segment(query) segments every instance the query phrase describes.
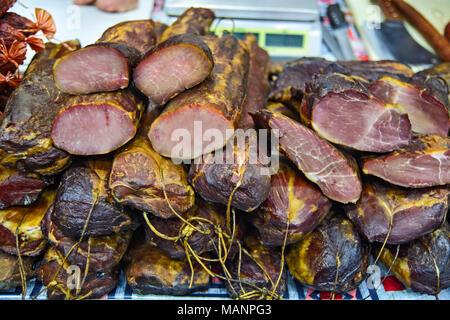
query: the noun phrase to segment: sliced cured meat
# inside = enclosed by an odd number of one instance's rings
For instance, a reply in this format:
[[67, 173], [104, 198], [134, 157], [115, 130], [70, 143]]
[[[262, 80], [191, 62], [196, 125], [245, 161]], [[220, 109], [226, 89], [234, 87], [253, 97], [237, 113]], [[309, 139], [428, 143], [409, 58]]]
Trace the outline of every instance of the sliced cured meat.
[[59, 59], [55, 63], [53, 72], [56, 85], [62, 91], [71, 94], [84, 94], [114, 91], [128, 87], [131, 78], [130, 69], [138, 64], [142, 58], [142, 55], [150, 49], [156, 42], [156, 35], [154, 29], [154, 22], [150, 20], [134, 20], [120, 23], [111, 27], [105, 31], [99, 40], [94, 44], [75, 51]]
[[369, 90], [377, 97], [384, 101], [385, 103], [394, 104], [403, 109], [408, 115], [413, 131], [420, 134], [437, 134], [447, 136], [450, 126], [450, 120], [448, 111], [442, 103], [438, 100], [414, 86], [396, 79], [388, 77], [383, 77], [369, 87]]
[[320, 99], [313, 107], [312, 112], [311, 125], [318, 134], [330, 142], [361, 151], [380, 152], [389, 152], [408, 145], [411, 131], [411, 124], [407, 114], [400, 111], [396, 106], [384, 104], [381, 100], [372, 97], [360, 92], [352, 90], [348, 90], [338, 93], [330, 92]]
[[[165, 252], [145, 241], [136, 241], [128, 252], [125, 258], [125, 274], [128, 285], [139, 294], [187, 295], [193, 292], [204, 291], [208, 289], [210, 285], [210, 277], [207, 271], [199, 264], [194, 260], [192, 264], [192, 271], [189, 263], [187, 259], [171, 259]], [[193, 272], [193, 280], [191, 286], [191, 272]]]
[[107, 158], [92, 159], [80, 160], [63, 173], [57, 192], [52, 216], [52, 220], [66, 236], [79, 240], [86, 224], [84, 236], [100, 236], [109, 235], [113, 233], [136, 229], [140, 223], [136, 216], [137, 213], [133, 210], [125, 207], [115, 201], [111, 195], [108, 186], [108, 178], [111, 168], [111, 160]]
[[293, 277], [302, 283], [316, 290], [340, 293], [344, 293], [352, 290], [358, 287], [361, 282], [366, 278], [366, 271], [370, 261], [370, 246], [368, 242], [361, 238], [356, 229], [350, 221], [341, 215], [327, 218], [318, 228], [294, 245], [290, 246], [286, 254], [286, 260], [289, 270]]
[[285, 103], [295, 107], [300, 103], [306, 89], [306, 85], [313, 80], [314, 76], [323, 73], [325, 69], [331, 62], [326, 60], [327, 59], [312, 57], [305, 57], [300, 59], [286, 63], [283, 67], [282, 72], [278, 75], [277, 79], [270, 90], [269, 99]]
[[267, 105], [267, 100], [270, 88], [270, 85], [268, 80], [269, 64], [270, 58], [267, 52], [263, 48], [259, 47], [257, 38], [252, 34], [245, 34], [243, 39], [249, 49], [250, 61], [247, 90], [247, 95], [244, 103], [242, 113], [238, 125], [238, 127], [244, 130], [255, 127], [253, 119], [249, 113], [264, 109]]
[[361, 182], [359, 178], [357, 165], [353, 158], [348, 155], [346, 155], [310, 129], [291, 119], [283, 115], [269, 112], [270, 111], [259, 111], [254, 118], [258, 124], [272, 130], [273, 134], [277, 135], [279, 139], [280, 148], [287, 156], [305, 175], [310, 180], [319, 186], [324, 195], [333, 200], [344, 203], [355, 202], [359, 199], [362, 188]]
[[445, 187], [414, 189], [407, 189], [401, 188], [372, 179], [365, 181], [363, 191], [360, 199], [356, 204], [346, 205], [345, 210], [347, 215], [356, 226], [361, 233], [371, 242], [385, 242], [391, 244], [402, 244], [410, 241], [432, 232], [442, 224], [450, 205], [449, 202], [450, 190]]
[[427, 136], [417, 136], [413, 138], [408, 146], [385, 155], [374, 157], [369, 157], [363, 160], [362, 165], [362, 171], [366, 174], [374, 175], [395, 185], [412, 188], [416, 188], [429, 187], [450, 184], [450, 138], [437, 135], [429, 135]]
[[[227, 267], [232, 279], [231, 281], [224, 281], [229, 295], [233, 298], [248, 299], [265, 299], [282, 297], [287, 289], [286, 278], [286, 269], [281, 262], [281, 255], [280, 251], [274, 248], [262, 245], [255, 235], [251, 234], [245, 237], [244, 242], [245, 251], [241, 252], [241, 259], [238, 255], [227, 263]], [[245, 294], [253, 291], [252, 295]]]
[[212, 10], [205, 8], [197, 8], [191, 7], [182, 13], [170, 26], [166, 28], [161, 37], [159, 41], [164, 41], [171, 37], [175, 35], [183, 34], [187, 33], [201, 35], [205, 35], [209, 34], [209, 29], [212, 23], [215, 18], [215, 14]]
[[66, 151], [72, 154], [83, 155], [92, 155], [105, 154], [115, 150], [124, 145], [134, 137], [137, 131], [138, 124], [143, 112], [145, 104], [144, 100], [130, 89], [126, 89], [118, 91], [76, 96], [70, 96], [65, 102], [63, 107], [54, 119], [52, 129], [52, 138], [53, 142], [57, 147]]
[[[194, 205], [195, 197], [193, 188], [188, 184], [187, 175], [183, 165], [174, 163], [169, 159], [163, 157], [156, 153], [148, 140], [146, 136], [138, 136], [115, 155], [109, 180], [109, 184], [113, 197], [120, 203], [134, 207], [140, 210], [149, 212], [162, 218], [170, 218], [175, 216], [170, 206], [180, 215], [188, 210]], [[164, 190], [167, 196], [167, 200], [164, 194]]]
[[37, 272], [37, 279], [46, 286], [48, 286], [47, 293], [47, 298], [51, 300], [71, 300], [83, 298], [84, 299], [99, 299], [113, 290], [117, 285], [119, 279], [120, 269], [115, 268], [111, 270], [105, 270], [101, 272], [90, 272], [84, 273], [84, 270], [81, 270], [78, 278], [75, 270], [66, 260], [64, 263], [64, 257], [57, 249], [50, 247], [46, 252], [44, 257]]
[[271, 177], [271, 186], [268, 199], [257, 209], [251, 219], [252, 224], [258, 229], [260, 239], [264, 245], [273, 246], [282, 246], [287, 233], [286, 244], [290, 244], [295, 243], [318, 226], [326, 216], [331, 208], [331, 201], [325, 197], [317, 187], [306, 179], [297, 169], [292, 167], [287, 161], [281, 161], [278, 172]]
[[348, 75], [352, 75], [364, 78], [371, 82], [373, 82], [384, 76], [388, 76], [403, 80], [405, 80], [413, 76], [414, 72], [411, 67], [398, 61], [386, 60], [369, 61], [365, 60], [349, 60], [347, 61], [341, 60], [329, 65], [329, 67], [324, 70], [325, 73], [338, 72], [343, 73]]
[[16, 231], [18, 236], [19, 242], [20, 254], [24, 256], [38, 256], [45, 249], [47, 242], [40, 228], [41, 222], [44, 217], [47, 210], [55, 198], [56, 190], [52, 189], [48, 189], [42, 193], [37, 201], [29, 206], [19, 206], [6, 209], [0, 210], [0, 249], [9, 254], [17, 255], [16, 236]]
[[189, 175], [189, 181], [199, 195], [206, 200], [227, 205], [232, 194], [231, 202], [231, 206], [246, 212], [250, 212], [256, 209], [262, 202], [266, 200], [269, 194], [270, 186], [269, 166], [262, 163], [259, 158], [258, 153], [256, 131], [245, 131], [238, 130], [223, 152], [218, 151], [214, 154], [210, 154], [194, 161], [190, 168]]
[[78, 5], [89, 5], [94, 3], [96, 1], [94, 0], [73, 0], [73, 4]]
[[36, 201], [41, 191], [52, 181], [49, 179], [45, 179], [35, 174], [30, 174], [22, 173], [17, 170], [0, 166], [0, 209], [4, 209], [13, 206], [28, 205]]
[[96, 0], [95, 2], [95, 6], [99, 9], [103, 11], [110, 12], [126, 12], [137, 8], [138, 4], [138, 0]]
[[400, 246], [397, 259], [394, 261], [397, 250], [396, 246], [386, 246], [383, 250], [379, 260], [388, 267], [392, 266], [391, 270], [395, 277], [403, 283], [407, 287], [419, 292], [434, 295], [438, 295], [440, 291], [444, 290], [450, 286], [450, 227], [446, 221], [442, 227], [423, 237]]
[[130, 76], [128, 61], [119, 50], [108, 46], [94, 45], [76, 51], [57, 61], [54, 67], [54, 78], [59, 90], [72, 94], [85, 94], [104, 91], [112, 91], [128, 87]]
[[147, 52], [144, 58], [133, 71], [133, 79], [137, 88], [156, 104], [164, 104], [179, 93], [200, 83], [206, 79], [213, 69], [214, 63], [211, 51], [204, 41], [198, 36], [194, 34], [180, 34], [172, 37], [160, 43]]
[[[53, 120], [62, 107], [62, 103], [67, 96], [57, 89], [53, 80], [52, 69], [55, 59], [67, 52], [63, 44], [56, 45], [48, 42], [44, 51], [36, 55], [28, 67], [21, 82], [9, 99], [0, 123], [0, 164], [7, 166], [48, 175], [60, 172], [70, 164], [70, 156], [65, 152], [53, 146], [51, 138], [51, 128]], [[76, 42], [69, 42], [68, 45], [76, 48]]]
[[77, 247], [73, 248], [79, 239], [73, 239], [65, 236], [52, 221], [53, 205], [49, 207], [41, 225], [41, 229], [49, 244], [58, 250], [67, 260], [69, 264], [78, 266], [83, 270], [88, 266], [90, 272], [101, 272], [104, 270], [110, 270], [119, 264], [129, 245], [133, 232], [132, 230], [112, 234], [107, 236], [93, 237], [88, 237], [79, 243]]
[[148, 136], [155, 150], [163, 156], [182, 159], [193, 159], [223, 147], [233, 134], [242, 111], [242, 107], [246, 93], [249, 65], [249, 54], [244, 42], [232, 36], [225, 35], [219, 38], [215, 36], [202, 37], [211, 50], [215, 64], [211, 75], [200, 84], [178, 95], [167, 103], [163, 112], [152, 124]]
[[305, 84], [305, 90], [303, 98], [301, 101], [299, 112], [301, 117], [301, 120], [305, 125], [310, 126], [311, 122], [312, 112], [314, 106], [321, 98], [330, 93], [341, 93], [351, 89], [365, 94], [369, 94], [366, 87], [370, 84], [365, 79], [354, 76], [349, 76], [339, 73], [330, 73], [328, 74], [320, 74], [314, 77], [312, 81]]
[[159, 43], [163, 33], [168, 27], [167, 25], [161, 22], [157, 21], [155, 21], [155, 26], [154, 28], [156, 36], [157, 42], [158, 43]]
[[[13, 289], [21, 285], [22, 280], [19, 268], [19, 261], [17, 256], [10, 255], [0, 251], [0, 291]], [[35, 277], [35, 271], [33, 265], [37, 258], [31, 257], [22, 257], [22, 262], [24, 274], [25, 279], [29, 279]]]

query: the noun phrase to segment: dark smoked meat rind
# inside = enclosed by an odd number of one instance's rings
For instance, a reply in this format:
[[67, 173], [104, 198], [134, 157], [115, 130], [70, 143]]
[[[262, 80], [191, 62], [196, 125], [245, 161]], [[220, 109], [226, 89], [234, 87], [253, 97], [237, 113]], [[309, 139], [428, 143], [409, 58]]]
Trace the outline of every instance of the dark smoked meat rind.
[[47, 43], [45, 50], [34, 57], [27, 69], [21, 82], [9, 99], [1, 120], [0, 129], [0, 161], [2, 165], [15, 167], [22, 170], [26, 170], [46, 175], [50, 175], [60, 172], [70, 164], [70, 155], [58, 149], [52, 145], [51, 130], [53, 120], [62, 107], [62, 103], [67, 96], [57, 89], [54, 82], [52, 69], [56, 58], [68, 52], [62, 44]]
[[384, 248], [379, 260], [387, 267], [393, 266], [391, 270], [395, 277], [408, 287], [415, 291], [432, 295], [436, 295], [450, 286], [450, 227], [446, 221], [442, 227], [423, 237], [400, 246], [398, 257], [392, 266], [392, 263], [397, 251], [397, 246], [389, 245]]
[[43, 178], [37, 174], [27, 173], [23, 173], [13, 169], [0, 166], [0, 209], [4, 209], [13, 206], [29, 205], [35, 202], [44, 188], [50, 184], [52, 179]]
[[238, 127], [244, 130], [255, 127], [253, 119], [249, 113], [257, 111], [266, 107], [270, 86], [268, 79], [269, 75], [269, 66], [270, 58], [268, 53], [263, 48], [259, 47], [257, 39], [253, 34], [246, 34], [243, 39], [249, 49], [250, 63], [248, 78], [247, 93], [242, 112], [238, 125]]
[[20, 252], [22, 256], [38, 256], [46, 249], [47, 242], [40, 228], [41, 223], [49, 206], [54, 202], [56, 191], [53, 187], [52, 189], [47, 189], [42, 193], [37, 201], [28, 206], [19, 206], [11, 207], [6, 209], [0, 210], [0, 249], [9, 254], [17, 255], [16, 236], [16, 231], [18, 227], [18, 235]]
[[1, 0], [0, 3], [0, 17], [3, 17], [8, 10], [15, 4], [17, 0]]
[[133, 209], [125, 207], [115, 201], [111, 195], [108, 186], [108, 177], [111, 166], [111, 160], [106, 158], [90, 159], [76, 163], [63, 174], [57, 193], [53, 211], [52, 220], [66, 236], [79, 240], [91, 210], [91, 215], [85, 231], [84, 236], [104, 236], [119, 232], [135, 229], [140, 223], [137, 214]]
[[[219, 247], [219, 241], [218, 236], [214, 229], [219, 227], [223, 232], [227, 233], [226, 218], [226, 207], [197, 199], [197, 206], [182, 216], [183, 218], [189, 220], [191, 224], [204, 231], [204, 234], [187, 225], [180, 218], [174, 218], [167, 220], [152, 216], [148, 217], [150, 222], [157, 231], [171, 237], [175, 237], [181, 234], [188, 235], [188, 244], [197, 255], [202, 255], [206, 253], [217, 253], [216, 251]], [[183, 239], [176, 241], [164, 239], [155, 234], [148, 226], [145, 226], [145, 236], [147, 241], [157, 246], [169, 255], [172, 259], [182, 259], [186, 258], [186, 250], [183, 244]], [[237, 245], [236, 241], [240, 241], [244, 233], [244, 228], [241, 220], [239, 218], [236, 222], [234, 241], [228, 255], [231, 259], [237, 251]], [[211, 222], [203, 221], [200, 219], [205, 219]]]
[[119, 264], [129, 245], [133, 231], [130, 230], [105, 236], [93, 237], [85, 237], [83, 241], [69, 253], [73, 246], [77, 243], [78, 239], [73, 239], [65, 236], [52, 221], [51, 217], [53, 213], [53, 204], [48, 210], [41, 224], [41, 229], [49, 244], [55, 248], [65, 257], [67, 256], [67, 261], [72, 265], [76, 265], [84, 270], [88, 264], [90, 272], [100, 272], [104, 270], [110, 270]]
[[209, 34], [209, 30], [212, 23], [215, 18], [215, 14], [212, 10], [205, 8], [197, 8], [191, 7], [181, 14], [174, 23], [173, 23], [165, 29], [159, 41], [160, 42], [164, 41], [171, 37], [175, 35], [187, 33], [195, 34], [200, 35], [205, 35]]
[[277, 173], [271, 177], [271, 187], [268, 199], [260, 206], [250, 218], [252, 223], [258, 230], [260, 239], [264, 245], [273, 246], [282, 246], [286, 235], [287, 230], [288, 234], [286, 241], [287, 245], [298, 241], [307, 234], [315, 229], [322, 221], [326, 216], [331, 208], [332, 203], [321, 192], [314, 184], [310, 182], [295, 168], [286, 161], [281, 161], [279, 169]]
[[283, 68], [282, 72], [278, 75], [277, 79], [270, 89], [269, 98], [270, 100], [282, 102], [294, 106], [299, 105], [306, 89], [306, 85], [313, 80], [314, 76], [323, 73], [325, 69], [331, 62], [321, 58], [309, 57], [305, 57], [300, 59], [286, 63]]
[[125, 274], [128, 285], [135, 291], [140, 294], [153, 294], [182, 296], [199, 291], [206, 291], [210, 285], [210, 277], [200, 264], [193, 260], [193, 269], [194, 275], [192, 285], [190, 288], [191, 269], [187, 259], [179, 260], [172, 259], [162, 250], [145, 241], [135, 241], [124, 259], [125, 265]]
[[[63, 262], [64, 257], [57, 249], [50, 247], [46, 252], [44, 257], [37, 272], [37, 279], [46, 286], [50, 284], [53, 279], [56, 281], [57, 285], [50, 285], [47, 291], [47, 298], [51, 300], [61, 300], [70, 298], [75, 299], [81, 297], [85, 297], [85, 299], [98, 299], [109, 293], [117, 286], [119, 278], [120, 271], [117, 267], [111, 270], [105, 270], [101, 272], [88, 272], [85, 279], [84, 276], [84, 270], [80, 269], [80, 276], [79, 283], [81, 284], [84, 279], [84, 282], [77, 295], [77, 290], [75, 286], [77, 277], [74, 269], [70, 269], [70, 264], [66, 261], [63, 265], [58, 273], [57, 272]], [[61, 287], [67, 292], [72, 296], [67, 296], [59, 287]], [[73, 289], [68, 289], [68, 283], [74, 285]]]
[[[22, 284], [22, 279], [20, 274], [18, 257], [13, 255], [8, 254], [0, 251], [0, 291], [14, 289]], [[22, 257], [23, 269], [25, 277], [27, 280], [35, 276], [34, 264], [37, 258], [33, 257]]]
[[286, 254], [286, 261], [290, 272], [294, 278], [307, 286], [319, 291], [326, 291], [340, 293], [344, 293], [352, 290], [358, 287], [361, 282], [366, 278], [366, 270], [370, 261], [370, 244], [360, 237], [356, 229], [350, 221], [341, 215], [337, 215], [326, 219], [317, 229], [289, 248]]
[[[189, 181], [199, 195], [206, 200], [227, 205], [232, 193], [231, 206], [246, 212], [250, 212], [256, 209], [268, 197], [270, 188], [270, 182], [269, 167], [260, 162], [259, 158], [251, 157], [257, 152], [257, 148], [254, 148], [252, 141], [256, 141], [256, 131], [250, 132], [250, 135], [241, 131], [236, 131], [236, 136], [230, 140], [228, 145], [223, 152], [218, 161], [217, 153], [202, 157], [202, 162], [194, 161], [190, 168], [189, 175]], [[241, 145], [238, 140], [244, 141], [245, 138], [245, 146]], [[244, 137], [239, 140], [239, 136]]]
[[366, 79], [371, 82], [373, 82], [384, 76], [388, 76], [396, 78], [400, 80], [406, 80], [413, 76], [414, 72], [409, 66], [398, 61], [386, 60], [371, 61], [359, 60], [353, 60], [345, 61], [341, 60], [331, 64], [324, 70], [324, 73], [328, 73], [339, 72], [348, 75], [352, 75]]
[[[244, 249], [247, 253], [242, 252], [241, 260], [239, 263], [239, 255], [236, 255], [234, 259], [227, 262], [227, 267], [233, 279], [238, 281], [224, 281], [229, 295], [233, 298], [237, 298], [248, 292], [254, 292], [256, 289], [259, 294], [253, 299], [268, 299], [273, 292], [278, 296], [282, 297], [287, 289], [287, 285], [286, 281], [287, 277], [286, 267], [281, 264], [281, 253], [279, 249], [262, 245], [254, 234], [250, 234], [245, 237], [244, 242]], [[263, 293], [265, 290], [266, 294]]]
[[[163, 218], [171, 218], [175, 216], [170, 206], [180, 215], [188, 210], [194, 205], [195, 197], [193, 188], [188, 184], [187, 175], [183, 165], [174, 163], [169, 159], [163, 157], [154, 151], [147, 137], [139, 135], [134, 138], [129, 144], [115, 154], [111, 172], [109, 179], [109, 185], [113, 196], [118, 202], [135, 208], [139, 210], [146, 211]], [[168, 199], [165, 199], [164, 190], [166, 194]]]
[[[19, 286], [21, 286], [22, 282], [19, 267], [19, 261], [17, 256], [11, 255], [0, 251], [0, 291], [13, 289]], [[22, 257], [23, 268], [25, 279], [29, 280], [35, 276], [34, 264], [36, 261], [36, 257]]]
[[415, 189], [407, 189], [398, 187], [372, 179], [367, 179], [364, 183], [363, 191], [360, 200], [355, 204], [346, 205], [345, 210], [347, 215], [352, 221], [361, 233], [371, 242], [385, 242], [391, 244], [402, 244], [410, 241], [432, 232], [442, 224], [444, 220], [449, 207], [450, 190], [446, 187], [427, 188]]
[[130, 21], [125, 21], [108, 28], [96, 42], [99, 43], [111, 43], [127, 45], [137, 50], [144, 55], [148, 51], [155, 45], [157, 36], [155, 32], [155, 22], [151, 20], [132, 20]]

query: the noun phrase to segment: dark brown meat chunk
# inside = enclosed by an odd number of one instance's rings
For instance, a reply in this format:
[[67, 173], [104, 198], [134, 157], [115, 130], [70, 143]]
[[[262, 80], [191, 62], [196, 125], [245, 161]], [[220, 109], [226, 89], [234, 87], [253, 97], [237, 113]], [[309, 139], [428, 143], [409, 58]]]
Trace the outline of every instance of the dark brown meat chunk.
[[231, 139], [225, 150], [216, 152], [202, 158], [202, 162], [195, 160], [191, 167], [189, 173], [189, 181], [199, 195], [206, 200], [227, 205], [231, 197], [231, 206], [243, 211], [248, 212], [255, 210], [268, 197], [270, 188], [270, 178], [268, 165], [263, 164], [257, 156], [258, 150], [256, 132], [252, 131], [243, 132], [239, 130]]
[[75, 247], [74, 246], [79, 239], [73, 239], [65, 236], [51, 220], [53, 212], [53, 204], [48, 210], [41, 224], [41, 229], [49, 244], [59, 251], [67, 260], [70, 265], [77, 265], [83, 270], [88, 266], [90, 272], [101, 272], [104, 270], [110, 270], [119, 264], [129, 245], [133, 232], [134, 231], [130, 230], [105, 236], [93, 237], [87, 237]]
[[[67, 261], [63, 264], [64, 257], [57, 249], [50, 247], [47, 251], [37, 273], [37, 279], [46, 286], [50, 286], [47, 290], [47, 298], [51, 300], [60, 300], [64, 299], [69, 300], [84, 298], [82, 299], [99, 299], [113, 290], [117, 286], [120, 271], [117, 267], [111, 270], [105, 270], [102, 272], [88, 272], [85, 278], [84, 270], [79, 270], [78, 274], [75, 268], [71, 267]], [[56, 281], [56, 285], [51, 284], [53, 280]], [[61, 269], [57, 272], [61, 265]]]
[[244, 239], [244, 247], [242, 251], [240, 262], [238, 255], [227, 263], [227, 267], [233, 280], [229, 281], [224, 280], [228, 293], [232, 298], [251, 299], [265, 299], [282, 297], [287, 288], [286, 279], [286, 269], [281, 262], [281, 254], [279, 250], [261, 244], [255, 235], [251, 234]]
[[145, 100], [131, 89], [124, 89], [118, 91], [75, 96], [71, 96], [64, 102], [63, 107], [54, 119], [51, 134], [53, 142], [56, 146], [72, 154], [83, 155], [96, 155], [109, 153], [124, 145], [134, 137], [137, 131], [138, 125], [145, 107]]
[[51, 183], [53, 179], [43, 178], [36, 174], [32, 174], [23, 173], [13, 169], [0, 166], [0, 209], [4, 209], [13, 206], [28, 205], [35, 202], [43, 189]]
[[[68, 97], [57, 89], [53, 80], [52, 70], [55, 59], [69, 51], [61, 44], [47, 43], [45, 50], [34, 57], [33, 61], [29, 65], [20, 84], [10, 97], [0, 122], [0, 161], [3, 165], [46, 175], [50, 175], [60, 172], [70, 164], [70, 156], [65, 152], [53, 146], [51, 138], [51, 129], [53, 120], [62, 107], [62, 102]], [[69, 45], [76, 47], [76, 43], [72, 41]]]
[[[232, 36], [225, 35], [221, 37], [212, 36], [202, 37], [211, 50], [215, 64], [211, 74], [203, 83], [180, 94], [169, 102], [162, 113], [153, 123], [148, 133], [149, 138], [155, 150], [163, 156], [182, 159], [193, 159], [203, 154], [207, 154], [224, 146], [234, 133], [241, 114], [246, 93], [249, 65], [249, 55], [245, 44], [240, 40]], [[209, 142], [208, 134], [212, 134], [216, 137], [213, 142]]]
[[314, 76], [323, 73], [325, 69], [331, 62], [321, 58], [309, 57], [305, 57], [300, 59], [286, 63], [283, 67], [282, 72], [278, 75], [277, 79], [270, 90], [269, 99], [275, 101], [283, 102], [295, 108], [298, 108], [306, 89], [306, 85], [313, 80]]
[[404, 187], [413, 188], [420, 188], [450, 184], [450, 138], [437, 135], [429, 135], [427, 136], [416, 136], [412, 138], [408, 146], [397, 150], [386, 155], [366, 157], [362, 163], [362, 169], [363, 173], [376, 176], [393, 184]]
[[[173, 163], [170, 159], [162, 157], [154, 151], [150, 143], [146, 137], [138, 136], [124, 148], [115, 155], [109, 180], [109, 184], [113, 197], [120, 203], [134, 207], [140, 210], [146, 211], [163, 218], [170, 218], [175, 216], [170, 206], [180, 215], [190, 209], [194, 204], [195, 198], [193, 188], [187, 183], [187, 173], [182, 165]], [[165, 199], [164, 190], [167, 196]]]
[[211, 51], [201, 37], [194, 34], [182, 34], [171, 37], [164, 41], [158, 44], [148, 51], [143, 59], [133, 71], [133, 81], [137, 88], [151, 100], [155, 103], [162, 105], [180, 93], [195, 86], [205, 80], [210, 74], [213, 68], [214, 63]]
[[[18, 257], [13, 255], [7, 254], [1, 251], [0, 252], [0, 291], [13, 289], [21, 285], [22, 282], [19, 268], [19, 264]], [[22, 257], [23, 269], [24, 271], [25, 279], [29, 280], [35, 276], [34, 264], [37, 258], [31, 257]]]
[[287, 233], [286, 244], [291, 244], [298, 241], [318, 226], [326, 216], [331, 208], [331, 201], [327, 199], [315, 185], [307, 180], [297, 169], [293, 167], [286, 161], [281, 161], [278, 172], [271, 177], [271, 186], [268, 199], [259, 207], [251, 217], [251, 221], [258, 230], [261, 241], [264, 245], [273, 246], [282, 246]]
[[14, 5], [17, 0], [1, 0], [0, 3], [0, 17], [4, 16], [5, 13]]
[[193, 270], [194, 274], [192, 284], [190, 286], [191, 273], [191, 269], [187, 259], [177, 260], [171, 258], [162, 250], [145, 241], [135, 241], [125, 257], [125, 274], [128, 285], [139, 294], [157, 294], [183, 296], [198, 291], [206, 291], [210, 285], [210, 276], [199, 263], [193, 262]]
[[8, 12], [0, 18], [0, 21], [8, 23], [10, 26], [21, 32], [26, 36], [29, 36], [34, 34], [37, 33], [31, 30], [35, 29], [32, 21], [16, 13], [12, 12]]
[[197, 8], [191, 7], [184, 12], [177, 18], [175, 22], [165, 29], [159, 41], [164, 41], [171, 37], [175, 35], [183, 34], [187, 33], [199, 35], [208, 35], [210, 27], [212, 23], [215, 18], [215, 14], [212, 10], [205, 8]]
[[337, 215], [326, 219], [318, 228], [297, 243], [291, 246], [286, 254], [286, 260], [289, 270], [293, 277], [302, 283], [316, 290], [340, 293], [344, 293], [356, 288], [366, 277], [366, 270], [370, 261], [370, 246], [365, 240], [361, 238], [352, 223], [341, 215]]
[[337, 72], [364, 78], [371, 82], [373, 82], [384, 76], [390, 76], [402, 80], [406, 80], [414, 75], [414, 71], [407, 65], [397, 61], [387, 60], [370, 61], [364, 60], [350, 60], [348, 61], [338, 61], [335, 63], [329, 65], [324, 71], [324, 73], [328, 73]]
[[406, 189], [383, 183], [374, 179], [367, 179], [364, 183], [362, 195], [359, 201], [355, 204], [347, 205], [345, 209], [347, 215], [352, 221], [361, 233], [371, 242], [385, 242], [391, 244], [402, 244], [410, 241], [432, 232], [442, 224], [445, 218], [449, 206], [450, 190], [445, 187], [416, 189]]
[[119, 232], [136, 229], [139, 224], [137, 213], [133, 210], [123, 206], [115, 201], [111, 195], [108, 186], [108, 176], [110, 172], [112, 160], [106, 158], [93, 158], [95, 159], [80, 160], [80, 162], [76, 163], [63, 174], [57, 193], [52, 216], [52, 220], [66, 236], [79, 240], [88, 219], [88, 221], [85, 231], [84, 236], [104, 236]]
[[125, 45], [134, 48], [142, 54], [144, 54], [150, 50], [156, 43], [156, 36], [155, 27], [157, 23], [151, 20], [132, 20], [130, 21], [125, 21], [108, 28], [96, 42], [97, 43], [105, 43], [121, 45]]
[[433, 295], [438, 295], [440, 291], [450, 287], [450, 228], [446, 221], [442, 227], [423, 237], [400, 246], [398, 256], [394, 263], [393, 263], [397, 250], [396, 246], [386, 246], [381, 254], [380, 261], [389, 268], [392, 264], [392, 274], [406, 286], [415, 291]]
[[263, 109], [267, 106], [267, 102], [270, 86], [268, 79], [269, 75], [269, 64], [270, 58], [268, 53], [263, 48], [259, 47], [257, 38], [252, 34], [246, 34], [243, 39], [249, 50], [250, 62], [248, 78], [247, 93], [242, 112], [238, 125], [238, 127], [244, 130], [251, 128], [256, 128], [253, 119], [249, 113], [255, 112], [259, 110]]
[[128, 87], [130, 81], [131, 73], [130, 69], [135, 67], [141, 60], [144, 53], [148, 51], [156, 42], [156, 35], [154, 31], [154, 22], [151, 20], [134, 20], [120, 23], [109, 28], [105, 31], [99, 40], [94, 44], [73, 52], [58, 60], [55, 64], [53, 73], [57, 87], [62, 91], [72, 94], [85, 94], [119, 90]]
[[47, 246], [47, 242], [41, 230], [40, 226], [46, 212], [55, 199], [56, 189], [46, 189], [40, 196], [36, 202], [28, 206], [19, 206], [6, 209], [0, 210], [0, 249], [9, 254], [17, 255], [16, 236], [17, 231], [20, 253], [22, 256], [39, 256]]
[[[217, 230], [221, 230], [229, 235], [232, 235], [227, 231], [226, 218], [226, 207], [218, 205], [198, 199], [196, 207], [185, 214], [183, 218], [191, 223], [190, 226], [178, 218], [174, 218], [167, 220], [152, 216], [149, 216], [149, 221], [158, 232], [170, 237], [176, 237], [180, 235], [187, 235], [187, 243], [197, 255], [202, 255], [209, 252], [209, 253], [218, 255], [219, 241]], [[145, 228], [145, 235], [147, 240], [160, 248], [169, 255], [172, 259], [182, 259], [186, 258], [186, 249], [182, 238], [176, 241], [161, 238], [147, 226]], [[230, 248], [228, 256], [232, 258], [237, 251], [237, 245], [236, 241], [241, 241], [245, 228], [241, 219], [237, 219], [235, 226], [233, 244]], [[193, 225], [197, 230], [192, 227]]]

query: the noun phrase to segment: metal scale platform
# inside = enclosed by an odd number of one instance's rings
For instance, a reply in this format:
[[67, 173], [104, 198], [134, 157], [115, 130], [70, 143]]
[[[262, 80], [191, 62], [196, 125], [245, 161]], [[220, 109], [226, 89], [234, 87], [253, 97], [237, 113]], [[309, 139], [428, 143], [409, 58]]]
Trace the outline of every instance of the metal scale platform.
[[165, 0], [164, 11], [169, 17], [172, 22], [177, 16], [190, 7], [204, 7], [212, 9], [215, 13], [217, 18], [213, 23], [211, 28], [217, 35], [226, 32], [233, 32], [234, 36], [239, 37], [246, 33], [252, 33], [256, 35], [260, 46], [267, 50], [273, 60], [290, 60], [305, 56], [320, 56], [322, 36], [319, 9], [316, 0], [279, 0], [275, 1], [259, 0], [249, 0], [245, 1], [231, 0], [224, 1], [216, 0], [195, 0], [191, 1], [175, 0]]

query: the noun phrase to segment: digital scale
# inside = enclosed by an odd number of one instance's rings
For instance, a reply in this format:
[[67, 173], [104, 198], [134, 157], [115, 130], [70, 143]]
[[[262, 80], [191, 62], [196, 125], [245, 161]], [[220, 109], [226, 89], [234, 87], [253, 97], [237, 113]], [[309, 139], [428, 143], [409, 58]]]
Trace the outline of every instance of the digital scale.
[[213, 10], [217, 16], [210, 29], [217, 35], [227, 32], [239, 37], [246, 33], [253, 33], [257, 37], [259, 46], [267, 50], [273, 60], [292, 60], [304, 56], [320, 56], [322, 38], [319, 8], [316, 0], [278, 0], [274, 1], [260, 0], [249, 0], [245, 1], [231, 0], [224, 1], [216, 0], [195, 0], [191, 1], [175, 0], [164, 0], [164, 11], [169, 18], [169, 23], [173, 22], [177, 16], [190, 7], [204, 7]]

